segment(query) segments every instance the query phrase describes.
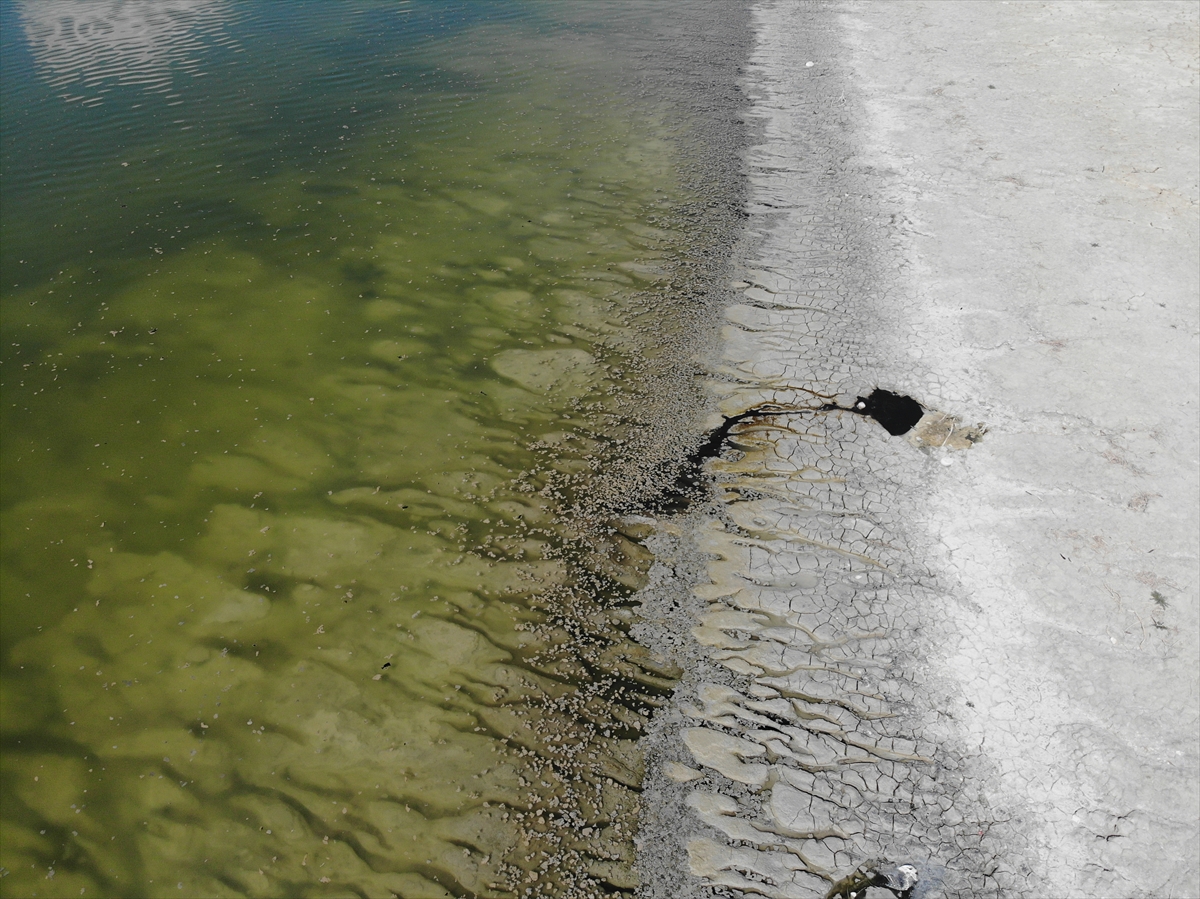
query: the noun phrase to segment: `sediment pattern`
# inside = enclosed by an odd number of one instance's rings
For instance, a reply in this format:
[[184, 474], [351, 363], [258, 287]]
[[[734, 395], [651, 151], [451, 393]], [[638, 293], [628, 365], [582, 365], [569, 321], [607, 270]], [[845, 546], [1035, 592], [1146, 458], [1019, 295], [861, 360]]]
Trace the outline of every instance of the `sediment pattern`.
[[995, 814], [966, 790], [968, 770], [924, 661], [924, 628], [946, 593], [920, 560], [928, 555], [906, 524], [921, 506], [921, 484], [933, 450], [920, 436], [908, 441], [845, 409], [879, 383], [904, 311], [876, 271], [888, 259], [888, 223], [856, 188], [849, 109], [836, 68], [836, 30], [831, 14], [806, 6], [806, 28], [774, 27], [796, 7], [766, 5], [756, 12], [760, 43], [748, 72], [761, 140], [750, 153], [751, 212], [740, 301], [728, 309], [723, 358], [712, 366], [711, 391], [723, 416], [767, 405], [798, 410], [740, 422], [732, 429], [724, 455], [710, 464], [720, 505], [712, 517], [696, 519], [692, 535], [708, 569], [693, 593], [695, 676], [680, 689], [681, 715], [663, 727], [676, 733], [650, 758], [650, 790], [664, 808], [680, 808], [695, 824], [672, 850], [694, 877], [686, 889], [651, 882], [647, 895], [824, 896], [857, 866], [875, 857], [916, 865], [922, 878], [916, 894], [995, 895], [1018, 878], [991, 838]]
[[[962, 869], [978, 868], [987, 854], [988, 813], [960, 796], [961, 764], [929, 706], [919, 647], [925, 608], [938, 602], [928, 578], [904, 561], [910, 549], [900, 535], [894, 478], [909, 467], [876, 423], [844, 413], [815, 413], [737, 435], [743, 456], [716, 464], [728, 519], [701, 532], [698, 548], [712, 557], [709, 583], [696, 591], [707, 605], [693, 634], [731, 677], [698, 682], [682, 740], [708, 781], [685, 800], [699, 818], [726, 839], [694, 838], [687, 846], [692, 872], [710, 883], [770, 896], [823, 895], [832, 882], [872, 856], [917, 864], [927, 882], [940, 879], [947, 861]], [[946, 846], [963, 857], [946, 859]]]

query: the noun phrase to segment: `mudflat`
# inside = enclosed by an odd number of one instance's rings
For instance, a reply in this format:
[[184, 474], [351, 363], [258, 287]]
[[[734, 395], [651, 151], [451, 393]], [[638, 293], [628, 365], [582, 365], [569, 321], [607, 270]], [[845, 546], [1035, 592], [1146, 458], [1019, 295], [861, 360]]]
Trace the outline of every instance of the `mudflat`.
[[[718, 503], [660, 538], [660, 557], [680, 571], [702, 568], [686, 601], [645, 606], [669, 636], [659, 641], [690, 670], [650, 740], [640, 863], [644, 896], [850, 896], [855, 874], [894, 878], [905, 863], [919, 874], [910, 896], [1189, 897], [1200, 885], [1200, 619], [1198, 613], [1200, 337], [1198, 7], [1185, 3], [761, 3], [755, 7], [756, 46], [745, 73], [751, 128], [749, 225], [735, 267], [741, 301], [728, 308], [723, 356], [710, 364], [712, 404], [727, 418], [764, 407], [772, 414], [739, 420], [713, 463]], [[927, 414], [899, 437], [852, 409], [876, 387], [914, 398]]]

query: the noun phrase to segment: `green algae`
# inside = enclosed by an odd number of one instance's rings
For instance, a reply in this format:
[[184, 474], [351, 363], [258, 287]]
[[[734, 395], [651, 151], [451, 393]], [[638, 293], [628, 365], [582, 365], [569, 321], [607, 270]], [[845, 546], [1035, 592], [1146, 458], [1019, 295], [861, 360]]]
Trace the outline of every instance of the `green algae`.
[[[4, 626], [3, 895], [513, 895], [530, 884], [547, 893], [629, 888], [640, 764], [634, 746], [646, 712], [672, 679], [623, 635], [628, 622], [612, 608], [644, 581], [649, 555], [598, 521], [604, 496], [636, 488], [611, 482], [620, 448], [639, 428], [633, 409], [656, 407], [642, 374], [674, 370], [656, 359], [656, 335], [673, 324], [667, 277], [682, 236], [644, 223], [685, 200], [663, 111], [625, 96], [598, 45], [565, 59], [519, 28], [482, 26], [459, 54], [434, 41], [422, 51], [476, 80], [502, 72], [483, 106], [444, 96], [421, 113], [376, 114], [334, 162], [239, 176], [235, 205], [253, 226], [229, 235], [182, 214], [202, 236], [97, 262], [82, 252], [41, 264], [51, 274], [4, 294]], [[520, 62], [536, 48], [541, 65]]]

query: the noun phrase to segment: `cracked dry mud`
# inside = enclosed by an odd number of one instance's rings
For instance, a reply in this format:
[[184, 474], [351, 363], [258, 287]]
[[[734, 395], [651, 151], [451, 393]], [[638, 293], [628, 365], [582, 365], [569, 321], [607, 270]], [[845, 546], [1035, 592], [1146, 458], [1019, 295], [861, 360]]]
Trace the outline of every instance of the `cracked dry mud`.
[[[760, 3], [755, 8], [756, 47], [744, 77], [751, 100], [750, 219], [735, 271], [742, 300], [728, 309], [723, 356], [709, 367], [713, 404], [726, 419], [757, 407], [808, 409], [737, 421], [709, 470], [716, 482], [713, 505], [659, 527], [639, 635], [687, 669], [673, 705], [652, 722], [639, 848], [644, 897], [833, 896], [868, 858], [915, 865], [921, 876], [912, 896], [1188, 897], [1200, 890], [1198, 838], [1197, 353], [1197, 9], [1193, 4]], [[892, 437], [874, 421], [839, 409], [879, 385], [917, 398], [929, 411], [906, 437]]]

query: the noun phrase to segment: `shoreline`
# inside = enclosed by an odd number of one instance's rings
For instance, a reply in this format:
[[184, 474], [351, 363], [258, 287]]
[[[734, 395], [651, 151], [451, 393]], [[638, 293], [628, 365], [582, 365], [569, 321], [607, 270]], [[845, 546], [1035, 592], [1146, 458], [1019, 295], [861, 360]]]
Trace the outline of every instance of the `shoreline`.
[[[820, 896], [871, 856], [914, 865], [922, 876], [913, 896], [1186, 896], [1200, 873], [1194, 812], [1198, 796], [1197, 437], [1196, 11], [1183, 4], [759, 4], [754, 5], [756, 45], [745, 72], [751, 126], [749, 223], [734, 265], [742, 298], [726, 311], [723, 358], [710, 369], [712, 405], [728, 417], [766, 403], [812, 407], [812, 412], [741, 423], [732, 433], [733, 452], [710, 464], [719, 503], [659, 532], [660, 586], [643, 607], [662, 649], [689, 671], [649, 739], [639, 866], [643, 896]], [[917, 434], [894, 438], [872, 420], [818, 407], [849, 404], [876, 387], [911, 395], [935, 414]]]

